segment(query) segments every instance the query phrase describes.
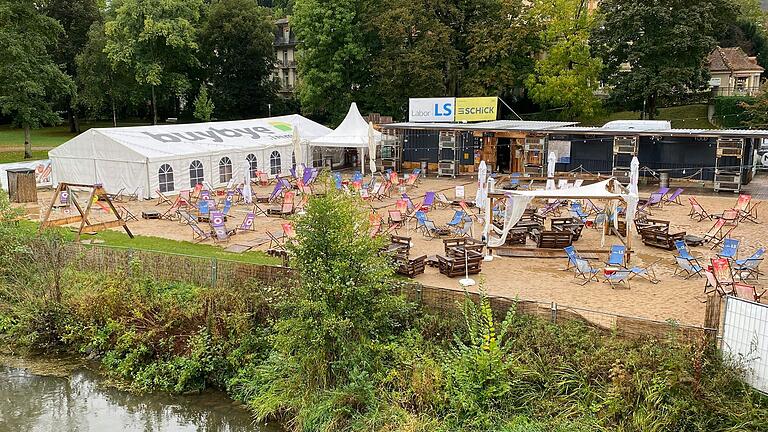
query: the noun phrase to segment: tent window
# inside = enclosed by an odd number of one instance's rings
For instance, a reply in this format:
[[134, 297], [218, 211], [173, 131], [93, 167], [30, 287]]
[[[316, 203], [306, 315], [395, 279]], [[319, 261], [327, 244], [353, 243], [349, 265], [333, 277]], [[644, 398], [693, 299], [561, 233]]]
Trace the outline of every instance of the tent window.
[[160, 166], [158, 173], [159, 188], [160, 192], [170, 192], [174, 190], [174, 181], [173, 170], [171, 166], [167, 164], [164, 164]]
[[251, 178], [257, 178], [258, 176], [258, 165], [256, 156], [253, 154], [248, 154], [246, 158], [250, 168], [250, 174]]
[[281, 154], [277, 151], [273, 151], [270, 156], [270, 172], [272, 175], [276, 175], [280, 174], [281, 170]]
[[190, 187], [194, 188], [198, 184], [202, 184], [204, 181], [204, 172], [202, 163], [198, 160], [194, 160], [190, 165], [189, 171], [190, 177]]
[[232, 178], [232, 163], [229, 157], [224, 157], [220, 160], [219, 165], [220, 183], [225, 183], [229, 182]]

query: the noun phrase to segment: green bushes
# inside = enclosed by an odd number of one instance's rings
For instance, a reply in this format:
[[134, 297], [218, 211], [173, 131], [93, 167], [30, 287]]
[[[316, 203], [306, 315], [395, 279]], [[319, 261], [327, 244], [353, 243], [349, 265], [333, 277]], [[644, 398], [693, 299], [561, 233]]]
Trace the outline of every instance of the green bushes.
[[[181, 284], [161, 283], [143, 277], [139, 262], [126, 274], [86, 273], [28, 262], [30, 245], [40, 240], [30, 233], [0, 225], [0, 254], [18, 250], [17, 266], [3, 266], [0, 282], [0, 342], [11, 348], [33, 351], [70, 351], [100, 359], [105, 372], [139, 390], [163, 390], [184, 394], [215, 385], [248, 405], [258, 418], [278, 418], [291, 430], [316, 431], [655, 431], [768, 430], [768, 401], [740, 381], [741, 370], [726, 362], [706, 341], [656, 340], [626, 340], [578, 322], [556, 325], [536, 317], [516, 313], [514, 308], [502, 317], [495, 317], [485, 296], [474, 302], [468, 298], [454, 310], [435, 313], [419, 308], [393, 293], [390, 263], [378, 255], [379, 241], [370, 239], [356, 205], [344, 197], [332, 194], [310, 202], [305, 216], [296, 220], [298, 242], [290, 247], [292, 261], [301, 276], [298, 286], [280, 290], [262, 286], [210, 289]], [[56, 239], [49, 239], [41, 245], [55, 250]], [[59, 297], [52, 288], [58, 279]], [[78, 257], [60, 257], [62, 263]]]
[[715, 109], [714, 118], [715, 122], [722, 128], [743, 128], [748, 126], [745, 122], [749, 120], [749, 116], [743, 105], [753, 103], [756, 98], [748, 96], [721, 96], [714, 99], [714, 105]]

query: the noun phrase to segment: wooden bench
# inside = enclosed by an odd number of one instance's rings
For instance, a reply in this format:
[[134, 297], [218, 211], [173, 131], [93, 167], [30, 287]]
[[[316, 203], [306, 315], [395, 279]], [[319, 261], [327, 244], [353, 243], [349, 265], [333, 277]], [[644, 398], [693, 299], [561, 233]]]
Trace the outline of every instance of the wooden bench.
[[571, 245], [573, 241], [573, 234], [569, 231], [562, 232], [556, 231], [540, 231], [533, 234], [535, 240], [538, 248], [561, 249]]
[[677, 240], [683, 240], [687, 233], [682, 232], [671, 234], [667, 231], [660, 229], [647, 228], [640, 230], [640, 234], [645, 245], [668, 250], [674, 250], [675, 246], [674, 242]]
[[404, 255], [399, 254], [395, 256], [396, 269], [396, 273], [404, 275], [412, 278], [419, 274], [424, 274], [427, 257], [428, 256], [424, 255], [411, 259]]
[[552, 231], [563, 232], [570, 231], [573, 235], [572, 241], [576, 241], [579, 239], [584, 226], [584, 224], [580, 219], [571, 217], [564, 217], [560, 218], [551, 218], [551, 225]]
[[441, 273], [449, 277], [453, 277], [462, 276], [466, 274], [476, 274], [481, 272], [481, 265], [483, 258], [482, 254], [472, 251], [473, 252], [468, 251], [468, 255], [466, 261], [464, 256], [455, 258], [445, 257], [438, 255], [439, 269]]
[[670, 221], [663, 220], [659, 219], [653, 219], [642, 216], [642, 217], [635, 219], [634, 223], [638, 234], [641, 234], [641, 231], [645, 229], [656, 229], [664, 232], [668, 232], [670, 223]]
[[465, 249], [471, 252], [476, 252], [482, 255], [484, 244], [481, 242], [475, 239], [467, 237], [455, 238], [443, 239], [444, 247], [444, 254], [449, 257], [460, 254], [463, 259]]

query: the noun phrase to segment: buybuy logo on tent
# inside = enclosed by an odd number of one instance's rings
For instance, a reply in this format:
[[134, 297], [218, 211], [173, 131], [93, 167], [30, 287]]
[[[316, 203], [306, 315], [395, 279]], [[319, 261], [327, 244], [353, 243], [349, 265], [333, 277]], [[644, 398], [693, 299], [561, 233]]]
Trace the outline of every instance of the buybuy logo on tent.
[[236, 138], [247, 137], [256, 140], [264, 138], [275, 139], [281, 139], [292, 136], [287, 132], [292, 132], [293, 128], [290, 123], [276, 121], [269, 123], [271, 127], [258, 126], [238, 128], [217, 128], [211, 127], [205, 130], [173, 132], [161, 132], [157, 133], [149, 132], [141, 132], [145, 135], [159, 142], [166, 143], [176, 143], [194, 141], [204, 141], [223, 142], [229, 138]]

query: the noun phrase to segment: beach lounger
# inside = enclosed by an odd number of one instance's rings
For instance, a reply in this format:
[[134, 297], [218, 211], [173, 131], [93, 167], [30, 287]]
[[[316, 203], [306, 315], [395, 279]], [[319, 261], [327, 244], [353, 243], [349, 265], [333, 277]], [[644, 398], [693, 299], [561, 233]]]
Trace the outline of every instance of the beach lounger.
[[123, 206], [118, 206], [120, 217], [127, 222], [132, 221], [138, 221], [138, 217], [127, 208]]
[[761, 202], [755, 202], [750, 205], [748, 210], [744, 212], [740, 212], [740, 221], [749, 221], [755, 223], [759, 223], [758, 218], [757, 210]]
[[417, 182], [419, 178], [421, 171], [419, 168], [415, 168], [405, 181], [404, 185], [408, 187], [417, 187]]
[[459, 206], [469, 217], [473, 218], [478, 221], [480, 220], [478, 215], [471, 211], [468, 205], [465, 201], [461, 200], [460, 202], [459, 200]]
[[582, 259], [578, 254], [574, 246], [568, 246], [564, 248], [564, 250], [567, 256], [568, 260], [566, 268], [562, 269], [565, 271], [568, 271], [575, 267], [577, 259]]
[[390, 229], [396, 231], [401, 228], [404, 221], [403, 216], [400, 210], [388, 210], [388, 222]]
[[656, 275], [653, 267], [661, 260], [654, 262], [649, 265], [645, 267], [635, 266], [629, 269], [632, 274], [630, 280], [636, 277], [640, 277], [647, 280], [653, 284], [658, 284], [660, 281]]
[[626, 288], [630, 288], [629, 281], [633, 273], [629, 269], [623, 268], [607, 268], [603, 270], [603, 275], [604, 281], [610, 284], [611, 288], [615, 289], [618, 285], [619, 287], [623, 283]]
[[748, 220], [755, 223], [759, 223], [757, 220], [757, 208], [760, 203], [752, 203], [752, 196], [748, 194], [740, 194], [736, 204], [733, 209], [738, 212], [740, 222], [741, 221]]
[[682, 201], [681, 200], [681, 195], [684, 191], [684, 188], [677, 188], [668, 197], [664, 198], [664, 202], [672, 204], [683, 205]]
[[268, 215], [284, 217], [293, 214], [295, 210], [294, 203], [294, 191], [289, 191], [284, 194], [282, 203], [280, 206], [268, 208], [267, 213]]
[[196, 222], [188, 225], [192, 229], [193, 235], [193, 241], [197, 242], [201, 242], [211, 237], [210, 233], [207, 232], [201, 229]]
[[212, 211], [210, 214], [210, 224], [213, 234], [213, 238], [215, 242], [228, 242], [231, 236], [235, 234], [236, 230], [228, 230], [225, 225], [224, 221], [226, 216], [220, 211]]
[[253, 231], [254, 229], [254, 225], [253, 227], [255, 217], [255, 213], [251, 211], [246, 214], [246, 216], [241, 224], [237, 229], [241, 231]]
[[177, 210], [177, 212], [179, 216], [179, 220], [181, 223], [188, 224], [197, 224], [197, 218], [196, 218], [186, 210], [182, 209]]
[[705, 219], [711, 220], [714, 216], [708, 213], [697, 201], [694, 197], [688, 197], [689, 202], [691, 205], [691, 209], [689, 213], [689, 217], [698, 221], [702, 221]]
[[446, 224], [448, 227], [455, 228], [459, 226], [460, 226], [467, 215], [466, 215], [465, 211], [461, 210], [456, 210], [451, 220]]
[[701, 273], [705, 270], [702, 267], [694, 257], [692, 259], [679, 256], [674, 256], [677, 264], [674, 274], [675, 276], [679, 275], [683, 276], [686, 280], [690, 278], [695, 275], [702, 277]]
[[162, 193], [158, 188], [155, 193], [158, 195], [158, 202], [154, 205], [158, 206], [164, 204], [172, 204], [173, 201], [168, 197]]
[[431, 210], [435, 203], [435, 192], [425, 192], [425, 196], [422, 202], [419, 207], [420, 210], [427, 211]]
[[753, 301], [759, 303], [761, 302], [761, 297], [765, 294], [766, 290], [762, 289], [758, 290], [755, 286], [741, 283], [735, 283], [733, 287], [733, 294], [737, 297], [746, 300]]
[[617, 267], [626, 268], [626, 246], [622, 245], [612, 245], [608, 260], [605, 264], [612, 267]]
[[723, 218], [719, 218], [711, 228], [708, 232], [703, 235], [704, 243], [707, 244], [711, 244], [710, 249], [713, 249], [718, 246], [722, 243], [724, 239], [728, 237], [735, 227], [735, 226], [726, 227], [727, 220]]
[[697, 259], [690, 252], [690, 251], [687, 245], [684, 240], [675, 240], [674, 243], [675, 248], [677, 251], [679, 256], [683, 257], [687, 259]]
[[589, 261], [585, 259], [577, 258], [574, 263], [574, 268], [575, 274], [574, 278], [578, 279], [580, 276], [583, 280], [583, 282], [579, 281], [578, 283], [581, 285], [585, 285], [591, 281], [599, 282], [598, 276], [600, 269], [593, 268]]
[[718, 257], [733, 260], [737, 258], [738, 249], [740, 244], [740, 240], [733, 238], [726, 238], [723, 242], [722, 250], [718, 253]]
[[733, 271], [740, 276], [742, 280], [751, 278], [758, 279], [761, 273], [759, 270], [759, 266], [763, 259], [763, 256], [765, 252], [765, 248], [761, 247], [752, 254], [752, 255], [745, 259], [739, 259], [733, 260]]

